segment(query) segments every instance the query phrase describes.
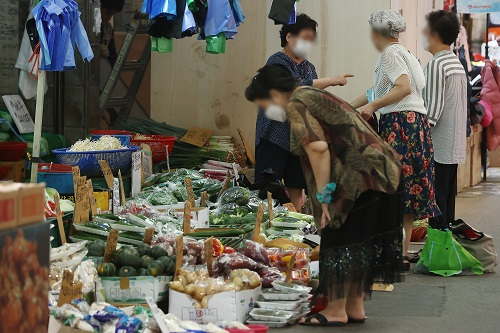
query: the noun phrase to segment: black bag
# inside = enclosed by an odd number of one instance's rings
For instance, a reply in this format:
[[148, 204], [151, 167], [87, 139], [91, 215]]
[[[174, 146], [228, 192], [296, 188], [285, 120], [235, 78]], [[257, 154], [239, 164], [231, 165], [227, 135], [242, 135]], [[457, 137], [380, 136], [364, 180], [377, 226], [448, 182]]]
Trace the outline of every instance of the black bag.
[[479, 103], [480, 99], [476, 97], [472, 97], [474, 98], [471, 98], [469, 103], [470, 105], [470, 121], [472, 126], [480, 123], [484, 117], [485, 111], [485, 109], [483, 105]]

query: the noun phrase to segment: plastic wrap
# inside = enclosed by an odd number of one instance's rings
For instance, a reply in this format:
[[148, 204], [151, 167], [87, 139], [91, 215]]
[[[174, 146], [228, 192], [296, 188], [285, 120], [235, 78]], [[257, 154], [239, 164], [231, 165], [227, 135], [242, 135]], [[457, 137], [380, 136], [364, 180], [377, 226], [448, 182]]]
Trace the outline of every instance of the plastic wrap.
[[250, 258], [267, 266], [271, 266], [271, 262], [268, 251], [262, 244], [249, 240], [245, 240], [238, 249], [238, 252]]
[[250, 195], [251, 194], [249, 189], [242, 187], [236, 186], [226, 190], [222, 195], [220, 199], [220, 204], [235, 203], [241, 206], [245, 206], [249, 203]]

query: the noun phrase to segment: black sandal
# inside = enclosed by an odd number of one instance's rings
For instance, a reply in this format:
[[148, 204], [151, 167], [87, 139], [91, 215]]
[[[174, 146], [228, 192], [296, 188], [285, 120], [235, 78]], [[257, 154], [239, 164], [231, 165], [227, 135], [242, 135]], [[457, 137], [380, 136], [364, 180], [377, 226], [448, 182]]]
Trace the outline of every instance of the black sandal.
[[[344, 322], [332, 321], [334, 322], [329, 322], [326, 318], [326, 317], [319, 313], [318, 313], [307, 316], [305, 322], [301, 322], [300, 324], [303, 325], [308, 326], [312, 326], [333, 327], [342, 327], [347, 325], [348, 324]], [[312, 319], [315, 319], [319, 322], [312, 322], [311, 323]]]
[[365, 323], [367, 318], [366, 317], [362, 319], [356, 319], [348, 317], [348, 324], [363, 324]]

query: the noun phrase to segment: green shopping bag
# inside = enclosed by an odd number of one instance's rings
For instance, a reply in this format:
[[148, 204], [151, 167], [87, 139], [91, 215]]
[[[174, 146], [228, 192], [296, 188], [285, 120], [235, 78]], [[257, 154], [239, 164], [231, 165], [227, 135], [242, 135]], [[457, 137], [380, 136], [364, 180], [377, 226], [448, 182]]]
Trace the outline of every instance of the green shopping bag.
[[469, 271], [476, 275], [483, 275], [483, 268], [480, 262], [466, 250], [454, 239], [450, 230], [443, 231], [427, 227], [427, 239], [421, 253], [419, 261], [415, 270], [418, 273], [432, 273], [443, 276], [450, 276], [465, 273]]

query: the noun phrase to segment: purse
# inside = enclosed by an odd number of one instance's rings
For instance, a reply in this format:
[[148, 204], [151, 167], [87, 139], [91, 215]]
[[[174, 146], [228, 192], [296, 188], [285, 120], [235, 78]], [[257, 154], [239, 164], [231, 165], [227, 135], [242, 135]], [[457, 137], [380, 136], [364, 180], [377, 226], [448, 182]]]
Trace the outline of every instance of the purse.
[[435, 274], [443, 276], [451, 276], [460, 274], [465, 275], [479, 275], [483, 274], [483, 268], [481, 262], [479, 261], [455, 240], [450, 230], [440, 230], [427, 227], [427, 238], [418, 262], [414, 272], [418, 273]]

